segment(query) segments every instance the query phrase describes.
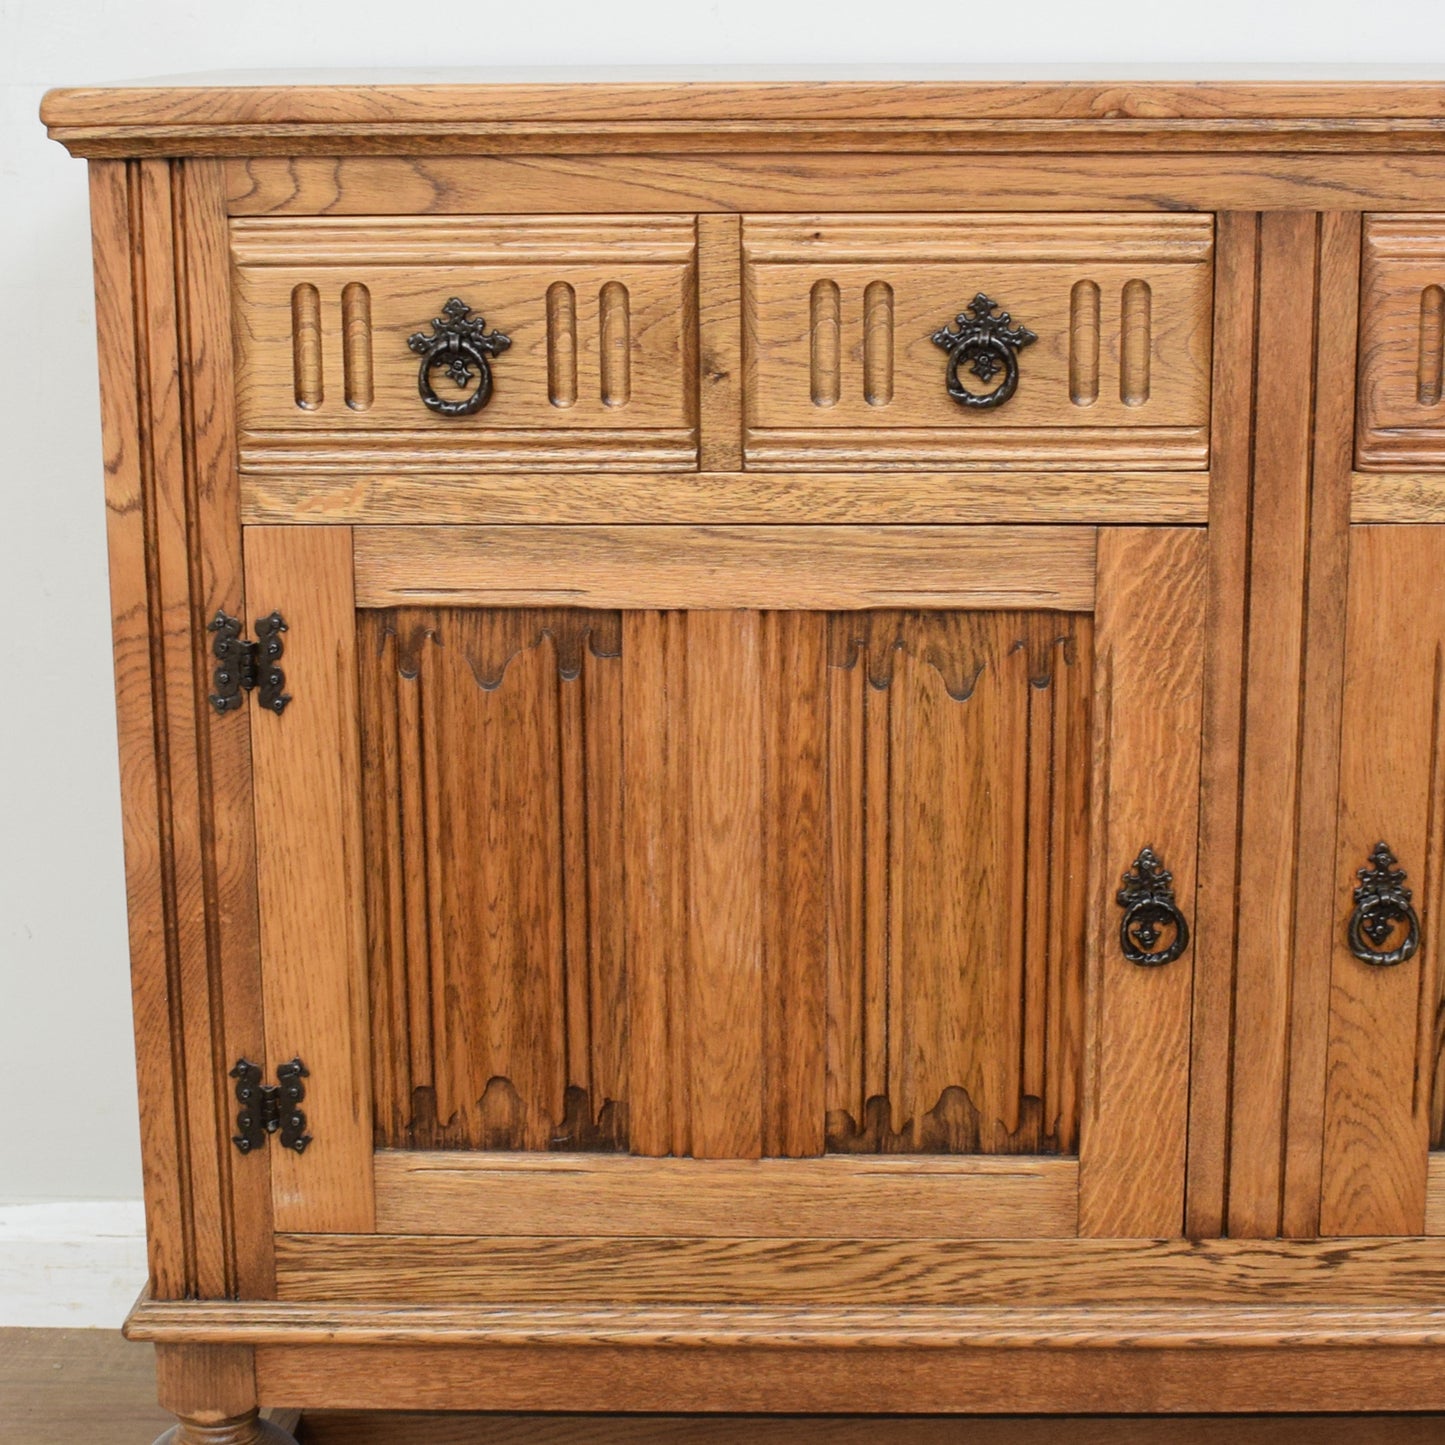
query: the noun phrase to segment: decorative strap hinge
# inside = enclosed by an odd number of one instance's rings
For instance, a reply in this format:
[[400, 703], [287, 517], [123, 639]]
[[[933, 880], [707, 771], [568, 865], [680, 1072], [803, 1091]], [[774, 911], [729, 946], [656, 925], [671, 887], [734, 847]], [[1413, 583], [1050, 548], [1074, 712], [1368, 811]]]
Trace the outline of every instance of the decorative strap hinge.
[[219, 610], [207, 629], [214, 635], [212, 651], [217, 660], [209, 702], [221, 714], [241, 708], [248, 692], [257, 689], [261, 705], [279, 715], [292, 699], [285, 690], [285, 675], [278, 663], [284, 652], [283, 635], [289, 628], [279, 611], [275, 611], [255, 623], [256, 640], [244, 639], [241, 621]]
[[278, 1084], [263, 1085], [261, 1068], [242, 1057], [230, 1072], [230, 1077], [236, 1080], [235, 1095], [239, 1106], [233, 1143], [244, 1155], [265, 1144], [269, 1135], [278, 1134], [281, 1147], [303, 1154], [313, 1137], [307, 1132], [307, 1117], [299, 1106], [305, 1097], [304, 1080], [309, 1073], [299, 1057], [279, 1066], [277, 1072]]

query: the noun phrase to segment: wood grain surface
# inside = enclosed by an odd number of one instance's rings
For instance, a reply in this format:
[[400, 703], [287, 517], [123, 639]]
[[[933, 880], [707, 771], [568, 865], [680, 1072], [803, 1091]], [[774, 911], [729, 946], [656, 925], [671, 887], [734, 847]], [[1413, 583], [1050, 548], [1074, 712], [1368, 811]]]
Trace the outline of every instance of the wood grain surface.
[[247, 523], [372, 524], [721, 523], [746, 524], [1034, 524], [1067, 522], [1194, 524], [1206, 522], [1211, 480], [1207, 472], [971, 470], [961, 464], [957, 470], [937, 472], [667, 473], [560, 471], [400, 473], [383, 468], [332, 473], [303, 470], [242, 474], [243, 517]]
[[305, 1110], [313, 1140], [304, 1154], [272, 1146], [272, 1192], [278, 1227], [364, 1230], [373, 1226], [370, 1174], [372, 1119], [366, 974], [363, 844], [351, 529], [251, 528], [245, 538], [248, 587], [258, 617], [278, 609], [288, 622], [282, 663], [293, 702], [280, 716], [258, 711], [252, 735], [268, 1056], [274, 1065], [299, 1056], [307, 1069]]
[[[633, 444], [629, 434], [667, 432], [679, 446], [695, 445], [696, 239], [692, 217], [600, 218], [587, 223], [545, 216], [506, 220], [260, 220], [236, 223], [232, 231], [237, 349], [236, 399], [245, 450], [263, 449], [273, 436], [406, 452], [435, 440], [465, 454], [471, 467], [494, 465], [495, 447], [526, 450], [528, 432], [544, 431], [553, 450], [581, 431], [600, 461], [608, 457], [606, 434], [617, 430], [623, 456]], [[450, 297], [458, 297], [511, 341], [504, 353], [490, 360], [495, 389], [483, 410], [468, 418], [442, 416], [427, 408], [418, 393], [418, 358], [407, 344], [410, 334], [433, 335], [430, 323]], [[315, 296], [312, 345], [316, 377], [306, 398], [292, 363], [296, 345], [293, 299], [300, 289]], [[627, 396], [609, 381], [607, 328], [626, 323]], [[358, 348], [368, 358], [370, 400], [362, 406], [348, 392], [345, 362]], [[346, 289], [363, 288], [367, 298], [366, 331], [346, 335]], [[571, 349], [568, 392], [557, 393], [549, 359], [564, 338]], [[566, 339], [546, 299], [560, 285], [571, 297]], [[438, 368], [430, 379], [445, 399], [466, 396]]]
[[1080, 1233], [1095, 1236], [1173, 1236], [1183, 1229], [1193, 955], [1189, 950], [1168, 965], [1142, 968], [1121, 954], [1118, 884], [1144, 848], [1151, 848], [1172, 876], [1174, 892], [1186, 920], [1194, 916], [1199, 800], [1206, 540], [1201, 530], [1116, 528], [1101, 532], [1095, 641], [1097, 688], [1093, 740], [1088, 998], [1085, 1029], [1084, 1118], [1080, 1160]]
[[318, 1406], [364, 1409], [519, 1409], [542, 1397], [558, 1410], [757, 1411], [935, 1413], [1007, 1413], [1027, 1397], [1031, 1409], [1046, 1412], [1129, 1410], [1142, 1411], [1441, 1410], [1445, 1399], [1437, 1373], [1420, 1369], [1419, 1337], [1400, 1345], [1378, 1337], [1358, 1346], [1292, 1344], [1275, 1335], [1267, 1343], [1243, 1344], [1224, 1355], [1214, 1349], [1122, 1347], [1050, 1352], [1043, 1370], [1038, 1347], [897, 1350], [870, 1370], [851, 1352], [800, 1348], [772, 1353], [745, 1348], [690, 1352], [682, 1365], [675, 1349], [582, 1347], [395, 1350], [357, 1346], [260, 1346], [257, 1351], [258, 1379], [265, 1394]]
[[270, 1222], [264, 1157], [235, 1168], [226, 1070], [240, 1053], [263, 1061], [247, 717], [215, 715], [206, 700], [210, 680], [205, 626], [217, 608], [243, 609], [223, 214], [215, 164], [98, 164], [91, 177], [118, 717], [135, 1024], [143, 1109], [143, 1153], [152, 1282], [159, 1294], [270, 1292]]
[[228, 202], [232, 215], [306, 215], [547, 214], [559, 209], [590, 214], [626, 213], [829, 211], [949, 212], [965, 194], [972, 205], [986, 211], [1389, 209], [1406, 196], [1423, 209], [1445, 210], [1445, 183], [1436, 158], [1428, 154], [1199, 154], [1152, 148], [1111, 154], [1106, 165], [1089, 154], [834, 154], [813, 150], [784, 155], [665, 152], [636, 156], [511, 155], [413, 158], [365, 156], [295, 156], [227, 160]]
[[[283, 1428], [294, 1432], [302, 1445], [596, 1445], [724, 1445], [742, 1436], [771, 1445], [813, 1445], [825, 1441], [852, 1445], [875, 1440], [887, 1445], [947, 1445], [966, 1440], [992, 1445], [1045, 1445], [1062, 1428], [1086, 1445], [1204, 1445], [1240, 1441], [1247, 1445], [1424, 1445], [1437, 1437], [1439, 1417], [1368, 1417], [1295, 1419], [1288, 1417], [1053, 1418], [863, 1417], [480, 1415], [316, 1411], [298, 1425], [294, 1412], [267, 1412]], [[19, 1445], [43, 1438], [50, 1445], [91, 1445], [100, 1437], [112, 1445], [150, 1445], [172, 1422], [155, 1402], [153, 1350], [104, 1330], [9, 1330], [0, 1332], [0, 1440]]]
[[[1445, 1409], [1445, 1329], [1445, 976], [1432, 938], [1445, 886], [1445, 787], [1437, 776], [1445, 615], [1435, 595], [1445, 503], [1445, 108], [1438, 79], [1348, 87], [1335, 82], [665, 79], [572, 85], [535, 76], [518, 83], [147, 87], [61, 91], [43, 109], [57, 139], [90, 156], [124, 816], [152, 1283], [131, 1332], [162, 1341], [161, 1386], [195, 1438], [246, 1439], [256, 1399], [335, 1408], [890, 1413]], [[408, 340], [454, 294], [510, 337], [487, 411], [446, 420], [425, 409]], [[1007, 412], [961, 410], [932, 335], [981, 290], [1036, 334]], [[289, 710], [214, 713], [206, 624], [220, 607], [244, 622], [284, 611]], [[1344, 944], [1356, 871], [1383, 840], [1409, 876], [1426, 946], [1400, 966], [1370, 968]], [[237, 1154], [229, 1065], [306, 1060], [311, 1148]], [[1166, 969], [1120, 957], [1118, 881], [1146, 845], [1161, 855], [1194, 940]]]
[[1445, 520], [1445, 475], [1432, 471], [1357, 471], [1352, 474], [1351, 485], [1350, 520], [1354, 523], [1427, 523]]
[[1058, 613], [409, 609], [365, 612], [359, 622], [368, 909], [377, 1143], [395, 1148], [615, 1150], [721, 1158], [853, 1152], [1073, 1152], [1078, 1126], [1091, 636], [1087, 618]]
[[1007, 1240], [930, 1239], [638, 1238], [282, 1235], [278, 1241], [281, 1298], [297, 1303], [346, 1301], [396, 1304], [709, 1304], [834, 1307], [939, 1305], [1116, 1306], [1122, 1310], [1149, 1302], [1225, 1306], [1273, 1302], [1343, 1310], [1366, 1305], [1438, 1306], [1445, 1243], [1434, 1237], [1305, 1241], [1213, 1241], [1097, 1239]]
[[1094, 599], [1094, 528], [1084, 527], [911, 528], [670, 526], [432, 527], [363, 527], [356, 531], [356, 605], [363, 608], [418, 606], [588, 607], [605, 609], [754, 608], [822, 610], [890, 607], [1090, 610]]
[[1227, 212], [1216, 216], [1215, 341], [1211, 395], [1211, 449], [1200, 782], [1199, 854], [1193, 987], [1185, 1231], [1196, 1238], [1222, 1234], [1226, 1210], [1240, 796], [1239, 778], [1247, 627], [1253, 374], [1234, 359], [1253, 350], [1257, 305], [1259, 217], [1252, 213]]
[[1320, 1231], [1321, 1168], [1330, 1010], [1326, 960], [1331, 955], [1338, 883], [1317, 865], [1329, 852], [1336, 828], [1346, 649], [1346, 617], [1352, 428], [1350, 403], [1355, 388], [1359, 297], [1355, 284], [1360, 246], [1360, 219], [1354, 215], [1331, 213], [1321, 217], [1319, 237], [1319, 301], [1316, 318], [1313, 433], [1311, 443], [1299, 763], [1300, 774], [1295, 875], [1295, 949], [1289, 1015], [1287, 1105], [1281, 1232], [1293, 1237], [1312, 1237]]
[[[781, 445], [807, 446], [825, 466], [838, 433], [845, 448], [867, 452], [875, 465], [908, 461], [913, 444], [1002, 457], [1015, 449], [1026, 457], [1070, 448], [1082, 463], [1097, 449], [1115, 465], [1203, 465], [1199, 434], [1208, 413], [1212, 231], [1209, 217], [970, 215], [963, 226], [958, 217], [812, 215], [746, 218], [742, 227], [746, 284], [748, 453], [762, 461], [773, 459], [772, 434], [782, 432]], [[948, 359], [932, 337], [974, 300], [986, 276], [990, 299], [1038, 338], [1018, 352], [1021, 380], [1005, 411], [963, 408], [947, 394]], [[1081, 402], [1071, 396], [1072, 297], [1080, 284], [1091, 284], [1103, 297], [1098, 341], [1106, 383]], [[825, 406], [808, 382], [815, 355], [809, 295], [820, 284], [837, 296], [841, 366]], [[1139, 341], [1150, 362], [1149, 381], [1134, 395], [1126, 384], [1123, 297], [1129, 287], [1153, 299]], [[865, 291], [878, 283], [889, 286], [887, 365], [873, 359], [865, 323]], [[981, 394], [991, 387], [968, 374], [963, 382]]]
[[241, 87], [220, 76], [194, 75], [188, 84], [84, 87], [50, 91], [40, 116], [47, 125], [132, 127], [186, 124], [195, 126], [332, 124], [359, 127], [385, 122], [705, 119], [790, 121], [834, 118], [846, 121], [895, 119], [1105, 121], [1127, 132], [1170, 119], [1225, 122], [1266, 135], [1283, 127], [1257, 125], [1264, 120], [1445, 118], [1435, 67], [1412, 67], [1410, 73], [1326, 69], [1260, 78], [1226, 66], [1146, 76], [1004, 75], [990, 65], [888, 67], [886, 76], [861, 76], [849, 67], [810, 67], [807, 76], [782, 75], [759, 67], [712, 67], [698, 71], [499, 68], [403, 71], [361, 80], [340, 71], [321, 84], [281, 72], [257, 72]]
[[1440, 384], [1445, 358], [1445, 333], [1441, 332], [1440, 298], [1445, 281], [1445, 219], [1438, 215], [1381, 215], [1369, 216], [1365, 222], [1360, 297], [1362, 315], [1356, 458], [1360, 467], [1393, 469], [1439, 465], [1445, 453], [1445, 397]]
[[383, 1151], [376, 1155], [377, 1227], [382, 1233], [568, 1236], [585, 1226], [592, 1236], [829, 1237], [844, 1219], [854, 1236], [888, 1238], [953, 1234], [979, 1237], [1073, 1236], [1077, 1217], [1077, 1163], [1070, 1159], [1020, 1156], [836, 1156], [816, 1160], [706, 1161], [597, 1156]]
[[1440, 851], [1442, 844], [1441, 712], [1445, 611], [1433, 586], [1413, 589], [1407, 607], [1382, 606], [1403, 577], [1426, 577], [1445, 560], [1445, 535], [1428, 526], [1373, 526], [1351, 528], [1338, 833], [1334, 869], [1328, 1074], [1324, 1136], [1322, 1234], [1415, 1233], [1425, 1228], [1427, 1160], [1431, 1137], [1432, 1087], [1437, 1076], [1441, 988], [1435, 949], [1427, 945], [1412, 959], [1392, 967], [1374, 967], [1353, 957], [1345, 941], [1354, 887], [1377, 842], [1385, 841], [1406, 873], [1423, 930], [1440, 917]]

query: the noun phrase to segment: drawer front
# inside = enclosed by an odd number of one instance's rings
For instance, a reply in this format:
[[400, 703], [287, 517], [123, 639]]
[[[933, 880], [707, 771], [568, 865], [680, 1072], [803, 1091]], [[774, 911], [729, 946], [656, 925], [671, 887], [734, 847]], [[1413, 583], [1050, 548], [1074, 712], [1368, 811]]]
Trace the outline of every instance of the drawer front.
[[[1207, 216], [972, 215], [922, 217], [750, 216], [743, 225], [748, 356], [747, 449], [749, 466], [797, 466], [825, 457], [834, 466], [1079, 465], [1206, 467], [1211, 354], [1213, 219]], [[969, 309], [981, 295], [996, 308]]]
[[[392, 471], [520, 465], [695, 465], [695, 226], [691, 217], [450, 219], [238, 220], [232, 223], [238, 394], [243, 469], [250, 471], [374, 467]], [[476, 403], [485, 365], [492, 391]]]
[[1376, 215], [1365, 219], [1360, 325], [1360, 378], [1357, 459], [1360, 466], [1412, 468], [1445, 465], [1445, 215]]

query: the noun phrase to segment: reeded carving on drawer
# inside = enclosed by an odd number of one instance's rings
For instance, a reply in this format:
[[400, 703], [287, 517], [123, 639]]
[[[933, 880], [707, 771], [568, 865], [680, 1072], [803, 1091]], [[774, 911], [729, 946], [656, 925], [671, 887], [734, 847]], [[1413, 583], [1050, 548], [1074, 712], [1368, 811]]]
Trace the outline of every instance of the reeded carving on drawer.
[[1445, 465], [1445, 215], [1377, 215], [1366, 218], [1360, 308], [1360, 365], [1357, 464], [1362, 467], [1428, 467]]
[[[1208, 215], [749, 216], [744, 223], [747, 346], [747, 454], [751, 467], [836, 466], [1080, 465], [1191, 468], [1206, 466], [1211, 354], [1213, 221]], [[960, 402], [950, 391], [934, 336], [983, 292], [1038, 339], [1017, 355], [1020, 379], [1004, 405]], [[1004, 383], [1002, 366], [994, 376], [965, 377], [969, 389], [984, 396]]]
[[[395, 472], [515, 466], [689, 467], [695, 464], [695, 229], [692, 217], [451, 219], [236, 219], [231, 224], [242, 470], [254, 474], [358, 470]], [[443, 311], [451, 297], [460, 297], [512, 344], [490, 366], [491, 392], [483, 405], [465, 407], [480, 368], [449, 374], [443, 360], [431, 372], [439, 405], [424, 404], [418, 393], [417, 358], [407, 339]]]

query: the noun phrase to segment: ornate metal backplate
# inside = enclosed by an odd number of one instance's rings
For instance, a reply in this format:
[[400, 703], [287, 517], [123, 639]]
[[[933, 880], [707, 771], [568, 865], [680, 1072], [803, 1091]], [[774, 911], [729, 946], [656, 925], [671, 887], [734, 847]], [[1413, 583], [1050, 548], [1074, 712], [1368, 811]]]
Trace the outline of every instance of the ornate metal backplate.
[[[1188, 922], [1177, 905], [1172, 888], [1172, 875], [1151, 848], [1146, 846], [1138, 855], [1132, 869], [1124, 874], [1116, 902], [1125, 910], [1120, 929], [1120, 949], [1127, 960], [1141, 966], [1159, 966], [1174, 961], [1185, 951], [1189, 941]], [[1156, 946], [1167, 936], [1170, 940], [1161, 948]]]
[[[1356, 871], [1359, 882], [1353, 893], [1354, 907], [1348, 930], [1349, 946], [1355, 957], [1371, 965], [1388, 966], [1405, 962], [1417, 952], [1421, 940], [1420, 921], [1411, 901], [1413, 892], [1403, 884], [1408, 874], [1395, 867], [1397, 860], [1385, 842], [1377, 842], [1369, 857], [1369, 865]], [[1404, 935], [1394, 947], [1386, 947], [1403, 926]]]
[[[1038, 340], [1036, 334], [1026, 328], [1014, 326], [1008, 312], [993, 316], [1000, 306], [981, 291], [956, 318], [953, 330], [946, 326], [933, 333], [932, 341], [947, 352], [949, 357], [946, 376], [948, 395], [961, 406], [983, 409], [1002, 406], [1015, 394], [1019, 380], [1018, 350]], [[966, 366], [982, 383], [989, 384], [1002, 370], [1004, 379], [990, 392], [972, 392], [964, 384], [959, 371]]]
[[[512, 344], [509, 337], [498, 331], [486, 333], [484, 317], [471, 317], [471, 307], [456, 297], [448, 300], [443, 308], [443, 315], [432, 320], [433, 336], [419, 331], [408, 337], [409, 348], [421, 356], [418, 381], [419, 394], [427, 407], [445, 417], [458, 417], [475, 414], [488, 404], [493, 387], [490, 358], [507, 350]], [[476, 389], [462, 400], [446, 401], [439, 396], [432, 385], [432, 372], [438, 368], [443, 369], [459, 388], [466, 388], [476, 378]]]

